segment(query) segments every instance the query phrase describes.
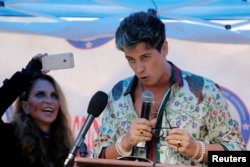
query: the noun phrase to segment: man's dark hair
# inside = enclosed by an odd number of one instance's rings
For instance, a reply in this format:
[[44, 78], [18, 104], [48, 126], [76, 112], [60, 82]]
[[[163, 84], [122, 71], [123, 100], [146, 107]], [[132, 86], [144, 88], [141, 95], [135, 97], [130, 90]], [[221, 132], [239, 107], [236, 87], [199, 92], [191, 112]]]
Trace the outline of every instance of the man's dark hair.
[[116, 31], [115, 35], [116, 39], [116, 47], [120, 50], [124, 51], [125, 48], [131, 48], [135, 47], [138, 43], [145, 42], [148, 48], [156, 48], [159, 52], [166, 38], [165, 31], [165, 26], [163, 22], [157, 17], [157, 12], [153, 9], [149, 9], [148, 12], [144, 12], [144, 11], [133, 13], [123, 19], [120, 24]]

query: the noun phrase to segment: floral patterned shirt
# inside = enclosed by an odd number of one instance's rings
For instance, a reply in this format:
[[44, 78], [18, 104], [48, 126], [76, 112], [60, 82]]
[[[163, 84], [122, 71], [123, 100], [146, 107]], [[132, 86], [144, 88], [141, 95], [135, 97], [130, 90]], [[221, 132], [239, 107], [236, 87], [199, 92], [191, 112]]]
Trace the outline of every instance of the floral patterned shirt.
[[[172, 71], [171, 82], [173, 83], [170, 89], [170, 96], [167, 102], [163, 107], [163, 113], [161, 121], [161, 127], [169, 127], [168, 121], [173, 126], [186, 130], [194, 140], [199, 140], [207, 144], [219, 143], [227, 150], [246, 150], [246, 146], [240, 132], [237, 121], [236, 121], [231, 117], [228, 104], [219, 86], [210, 80], [206, 78], [181, 70], [172, 63], [168, 62], [172, 65]], [[104, 148], [117, 141], [117, 139], [127, 132], [133, 119], [137, 119], [138, 117], [133, 104], [132, 93], [138, 79], [134, 76], [120, 81], [114, 86], [109, 94], [108, 104], [107, 106], [102, 114], [101, 124], [98, 129], [99, 134], [94, 143], [93, 157], [98, 158]], [[157, 158], [152, 161], [158, 161], [162, 163], [180, 165], [203, 166], [208, 166], [204, 162], [199, 163], [187, 157], [182, 156], [180, 153], [169, 148], [164, 136], [159, 139], [157, 144], [154, 145], [156, 151], [150, 154]]]

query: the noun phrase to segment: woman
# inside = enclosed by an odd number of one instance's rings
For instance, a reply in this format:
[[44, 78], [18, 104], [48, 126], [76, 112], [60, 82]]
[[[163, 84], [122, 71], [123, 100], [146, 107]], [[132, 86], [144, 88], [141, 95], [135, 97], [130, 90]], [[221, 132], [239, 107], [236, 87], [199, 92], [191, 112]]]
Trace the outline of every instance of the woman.
[[54, 79], [50, 76], [45, 74], [46, 72], [42, 71], [41, 57], [46, 55], [40, 55], [34, 57], [24, 69], [15, 73], [9, 80], [5, 80], [4, 83], [0, 89], [0, 112], [2, 116], [9, 106], [16, 100], [14, 110], [15, 110], [13, 119], [11, 123], [7, 123], [1, 120], [0, 123], [0, 129], [2, 134], [0, 139], [0, 143], [2, 154], [0, 161], [0, 166], [14, 166], [37, 167], [62, 167], [67, 156], [70, 148], [73, 142], [73, 135], [69, 125], [68, 118], [69, 115], [64, 95], [60, 87]]

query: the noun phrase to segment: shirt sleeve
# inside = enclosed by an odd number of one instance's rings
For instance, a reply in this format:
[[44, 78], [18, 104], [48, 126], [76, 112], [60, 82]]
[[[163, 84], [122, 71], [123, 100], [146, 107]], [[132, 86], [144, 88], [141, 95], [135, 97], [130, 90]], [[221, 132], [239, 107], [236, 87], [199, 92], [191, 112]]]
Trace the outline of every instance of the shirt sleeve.
[[239, 125], [237, 120], [236, 120], [232, 117], [230, 112], [230, 108], [225, 97], [224, 96], [222, 90], [215, 85], [213, 88], [213, 93], [211, 97], [209, 98], [208, 109], [209, 110], [207, 115], [206, 116], [206, 122], [209, 133], [208, 132], [209, 140], [212, 143], [218, 143], [224, 146], [224, 149], [231, 150], [246, 150], [246, 145], [240, 131]]
[[98, 135], [96, 139], [94, 140], [93, 157], [97, 158], [100, 157], [101, 151], [102, 153], [103, 148], [107, 147], [112, 144], [115, 143], [118, 138], [127, 133], [131, 123], [131, 120], [138, 118], [136, 112], [133, 107], [133, 103], [130, 95], [127, 95], [115, 96], [114, 91], [113, 94], [111, 92], [109, 95], [108, 105], [106, 107], [101, 116], [101, 121], [100, 125], [98, 129]]

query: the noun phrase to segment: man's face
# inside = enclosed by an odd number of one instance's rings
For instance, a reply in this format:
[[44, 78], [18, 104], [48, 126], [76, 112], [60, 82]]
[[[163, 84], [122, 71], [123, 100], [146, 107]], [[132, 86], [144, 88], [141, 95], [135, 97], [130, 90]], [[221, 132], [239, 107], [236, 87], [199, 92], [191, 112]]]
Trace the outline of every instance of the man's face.
[[153, 85], [157, 83], [165, 71], [166, 65], [165, 67], [166, 61], [166, 57], [167, 51], [166, 46], [163, 45], [161, 52], [158, 51], [154, 48], [148, 48], [144, 42], [137, 44], [135, 48], [129, 49], [125, 49], [124, 51], [126, 59], [127, 59], [130, 66], [136, 75], [144, 85]]

